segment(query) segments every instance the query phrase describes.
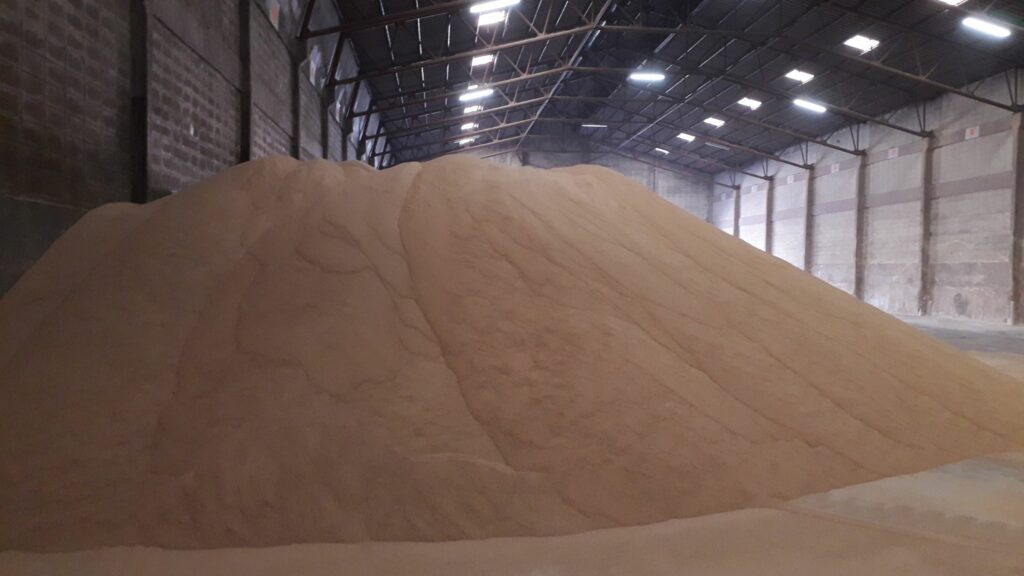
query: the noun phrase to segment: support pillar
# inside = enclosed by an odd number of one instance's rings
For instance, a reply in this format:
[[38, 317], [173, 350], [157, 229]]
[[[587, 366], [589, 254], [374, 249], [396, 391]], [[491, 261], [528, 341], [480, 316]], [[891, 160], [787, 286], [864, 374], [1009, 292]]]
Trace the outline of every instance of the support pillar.
[[321, 147], [323, 159], [329, 159], [330, 143], [330, 110], [332, 99], [334, 89], [326, 86], [322, 95], [319, 109], [320, 113], [321, 133]]
[[131, 180], [130, 201], [137, 203], [145, 203], [149, 198], [148, 159], [148, 82], [150, 59], [148, 32], [148, 15], [145, 0], [133, 0], [129, 6], [131, 58], [130, 67], [131, 98], [130, 105], [130, 135], [131, 140], [130, 175]]
[[814, 181], [815, 171], [813, 165], [807, 171], [807, 184], [805, 190], [805, 232], [804, 255], [804, 262], [803, 269], [809, 273], [812, 271], [813, 259], [813, 220], [814, 194]]
[[742, 188], [738, 185], [734, 190], [734, 199], [733, 234], [736, 238], [740, 238], [740, 223], [741, 201], [741, 196]]
[[774, 205], [774, 176], [767, 180], [765, 200], [766, 204], [765, 223], [765, 252], [769, 255], [773, 253], [773, 239], [774, 227], [773, 223]]
[[855, 243], [854, 266], [854, 296], [861, 300], [864, 300], [864, 286], [866, 262], [866, 212], [867, 208], [866, 201], [866, 178], [867, 155], [860, 155], [855, 173]]
[[1012, 135], [1013, 171], [1014, 175], [1012, 197], [1011, 202], [1013, 219], [1012, 224], [1012, 289], [1009, 322], [1015, 324], [1024, 323], [1024, 113], [1020, 112], [1014, 114], [1011, 125]]
[[925, 138], [925, 148], [922, 154], [922, 191], [921, 212], [921, 243], [918, 314], [922, 316], [930, 315], [933, 297], [934, 277], [934, 272], [931, 259], [931, 247], [932, 233], [931, 229], [932, 211], [932, 199], [934, 194], [933, 177], [933, 162], [935, 138], [932, 134]]
[[239, 28], [240, 80], [240, 147], [239, 162], [246, 162], [252, 159], [252, 114], [253, 110], [252, 101], [251, 52], [251, 37], [250, 16], [251, 2], [241, 0], [238, 4]]

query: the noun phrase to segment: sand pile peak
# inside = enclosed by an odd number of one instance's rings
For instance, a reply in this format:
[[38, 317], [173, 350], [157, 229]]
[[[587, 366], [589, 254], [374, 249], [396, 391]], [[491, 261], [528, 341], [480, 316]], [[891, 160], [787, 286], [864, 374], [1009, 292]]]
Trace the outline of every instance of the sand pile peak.
[[195, 548], [373, 540], [434, 540], [569, 533], [735, 509], [1024, 446], [1024, 399], [1017, 383], [696, 219], [612, 171], [588, 166], [550, 171], [500, 167], [469, 158], [446, 158], [377, 172], [357, 164], [305, 163], [278, 157], [238, 166], [184, 193], [144, 206], [112, 205], [87, 214], [0, 302], [0, 461], [0, 548], [68, 549], [135, 544]]

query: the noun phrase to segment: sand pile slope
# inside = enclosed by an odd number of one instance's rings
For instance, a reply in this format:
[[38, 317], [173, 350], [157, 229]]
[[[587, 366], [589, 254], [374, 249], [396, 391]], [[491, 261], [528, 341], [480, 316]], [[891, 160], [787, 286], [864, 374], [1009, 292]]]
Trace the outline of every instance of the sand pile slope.
[[623, 177], [593, 166], [551, 171], [505, 168], [466, 158], [448, 158], [376, 172], [364, 167], [273, 158], [235, 168], [187, 192], [142, 207], [110, 206], [93, 212], [61, 239], [0, 303], [0, 548], [51, 550], [134, 544], [194, 548], [379, 540], [446, 540], [497, 536], [562, 534], [726, 511], [921, 469], [985, 453], [1024, 450], [1024, 398], [1020, 384], [685, 214]]

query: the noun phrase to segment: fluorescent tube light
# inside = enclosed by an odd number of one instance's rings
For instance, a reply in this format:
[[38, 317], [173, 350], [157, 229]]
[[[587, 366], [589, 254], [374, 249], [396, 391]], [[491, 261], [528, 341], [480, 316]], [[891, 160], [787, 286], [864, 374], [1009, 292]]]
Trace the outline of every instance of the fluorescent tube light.
[[961, 22], [964, 26], [991, 36], [998, 38], [1005, 38], [1011, 36], [1011, 31], [1007, 28], [991, 21], [981, 19], [973, 17], [967, 17]]
[[472, 130], [478, 127], [478, 124], [470, 122], [469, 123], [465, 123], [460, 126], [462, 127], [460, 127], [462, 131], [467, 131]]
[[588, 124], [586, 123], [581, 125], [581, 127], [586, 128], [607, 128], [607, 125], [603, 124]]
[[668, 155], [670, 151], [657, 147], [653, 149], [656, 151], [665, 155]]
[[738, 104], [745, 106], [753, 110], [757, 110], [762, 104], [762, 102], [748, 97], [744, 97], [738, 101]]
[[938, 0], [941, 2], [948, 5], [953, 6], [958, 6], [966, 2], [966, 0]]
[[693, 142], [696, 138], [695, 136], [687, 133], [679, 133], [676, 138], [682, 139], [688, 142]]
[[481, 105], [473, 105], [471, 106], [465, 107], [463, 112], [464, 114], [468, 114], [478, 112], [483, 110], [483, 106]]
[[502, 10], [501, 11], [489, 12], [480, 14], [477, 22], [478, 26], [483, 26], [503, 22], [506, 17], [506, 12]]
[[520, 0], [493, 0], [479, 3], [470, 6], [470, 13], [485, 13], [499, 10], [519, 4]]
[[480, 55], [472, 58], [471, 63], [471, 67], [488, 64], [494, 60], [495, 56], [492, 54], [486, 54], [484, 55]]
[[730, 150], [730, 148], [726, 146], [710, 142], [706, 142], [705, 144], [710, 147], [711, 147], [722, 150]]
[[716, 127], [721, 127], [726, 123], [722, 120], [714, 117], [709, 117], [704, 120], [704, 123], [706, 123]]
[[825, 106], [818, 103], [798, 98], [793, 100], [793, 102], [795, 105], [814, 112], [819, 113], [823, 113], [827, 111], [827, 109]]
[[793, 69], [785, 75], [786, 77], [800, 82], [805, 84], [815, 77], [814, 75], [797, 69]]
[[666, 76], [662, 73], [658, 72], [640, 71], [636, 71], [629, 75], [629, 80], [640, 81], [645, 81], [652, 82], [663, 81]]
[[460, 145], [464, 145], [472, 142], [475, 141], [476, 137], [466, 137], [468, 138], [464, 138], [457, 140], [457, 144]]
[[493, 93], [493, 89], [489, 88], [483, 88], [469, 91], [464, 93], [459, 96], [459, 100], [463, 102], [477, 100], [488, 97]]
[[855, 35], [844, 42], [844, 45], [860, 50], [862, 54], [866, 53], [876, 48], [880, 43], [879, 41], [862, 35]]

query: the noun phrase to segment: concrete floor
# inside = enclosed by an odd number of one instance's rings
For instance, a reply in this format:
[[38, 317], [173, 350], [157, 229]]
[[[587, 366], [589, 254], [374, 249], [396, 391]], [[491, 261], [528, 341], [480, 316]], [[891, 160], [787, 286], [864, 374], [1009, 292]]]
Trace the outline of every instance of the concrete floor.
[[965, 351], [978, 352], [1005, 353], [1024, 355], [1024, 326], [1012, 326], [974, 321], [934, 317], [911, 317], [899, 316], [902, 320], [928, 334]]
[[943, 318], [899, 317], [904, 321], [930, 335], [969, 353], [977, 359], [1004, 373], [1024, 381], [1024, 326], [1016, 326]]

